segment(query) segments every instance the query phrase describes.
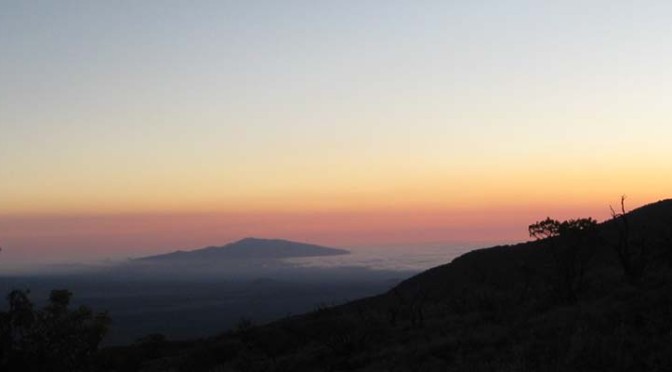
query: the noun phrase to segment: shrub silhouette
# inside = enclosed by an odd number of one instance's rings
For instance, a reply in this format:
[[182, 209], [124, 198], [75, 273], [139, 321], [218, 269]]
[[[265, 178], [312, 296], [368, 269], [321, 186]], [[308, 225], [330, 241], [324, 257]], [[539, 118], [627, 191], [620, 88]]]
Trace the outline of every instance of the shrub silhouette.
[[94, 353], [107, 330], [110, 320], [106, 313], [94, 313], [90, 308], [83, 306], [73, 309], [68, 308], [72, 294], [69, 290], [53, 290], [50, 295], [48, 304], [42, 309], [36, 310], [28, 297], [29, 291], [14, 290], [7, 297], [9, 305], [8, 311], [0, 313], [0, 337], [1, 341], [0, 358], [0, 369], [22, 371], [75, 371], [86, 370], [88, 360]]
[[579, 292], [585, 284], [585, 275], [588, 265], [594, 254], [597, 244], [597, 222], [591, 218], [572, 219], [560, 222], [549, 217], [544, 220], [536, 222], [528, 227], [529, 235], [534, 238], [548, 242], [553, 260], [553, 266], [554, 274], [551, 282], [559, 300], [568, 303], [575, 303]]

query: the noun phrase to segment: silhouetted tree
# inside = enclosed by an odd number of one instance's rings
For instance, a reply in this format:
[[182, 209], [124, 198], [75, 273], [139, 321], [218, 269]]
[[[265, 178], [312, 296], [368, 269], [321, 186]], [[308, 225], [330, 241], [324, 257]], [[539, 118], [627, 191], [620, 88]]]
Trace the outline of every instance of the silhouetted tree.
[[107, 330], [110, 320], [106, 313], [94, 313], [90, 308], [83, 306], [73, 309], [68, 308], [72, 294], [69, 290], [53, 290], [50, 295], [48, 304], [42, 309], [36, 311], [28, 296], [28, 291], [13, 290], [8, 296], [9, 307], [6, 312], [0, 312], [0, 333], [1, 345], [0, 370], [21, 371], [76, 371], [85, 370], [88, 359], [96, 350]]
[[548, 242], [553, 259], [555, 274], [552, 282], [557, 294], [561, 300], [570, 303], [576, 302], [578, 293], [584, 285], [585, 273], [590, 260], [593, 256], [597, 243], [597, 222], [591, 218], [572, 219], [561, 222], [550, 218], [536, 222], [528, 227], [529, 235], [539, 240], [544, 240]]
[[618, 240], [613, 246], [618, 258], [626, 278], [632, 285], [637, 285], [644, 274], [649, 264], [649, 256], [648, 247], [645, 241], [635, 242], [632, 235], [631, 227], [625, 207], [625, 196], [621, 196], [620, 211], [616, 212], [613, 207], [610, 207], [613, 223], [617, 230], [618, 234]]

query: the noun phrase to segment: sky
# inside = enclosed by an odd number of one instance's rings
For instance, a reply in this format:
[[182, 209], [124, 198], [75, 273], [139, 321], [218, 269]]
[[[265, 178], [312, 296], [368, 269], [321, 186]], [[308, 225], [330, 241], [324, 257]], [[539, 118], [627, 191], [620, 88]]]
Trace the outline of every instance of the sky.
[[279, 237], [347, 247], [405, 244], [411, 249], [424, 243], [526, 240], [526, 225], [549, 215], [560, 218], [591, 216], [603, 220], [624, 193], [631, 208], [669, 197], [672, 189], [672, 42], [672, 4], [668, 1], [375, 1], [371, 0], [343, 1], [0, 1], [0, 247], [0, 270], [31, 263], [116, 258], [224, 243], [247, 236]]

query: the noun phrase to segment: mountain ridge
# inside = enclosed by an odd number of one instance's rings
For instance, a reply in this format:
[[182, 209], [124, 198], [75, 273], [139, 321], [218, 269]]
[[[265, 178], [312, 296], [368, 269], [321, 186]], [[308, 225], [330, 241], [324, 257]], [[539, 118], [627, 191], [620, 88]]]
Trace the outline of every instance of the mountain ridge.
[[281, 239], [268, 239], [262, 238], [248, 237], [243, 239], [226, 244], [222, 246], [210, 246], [198, 249], [186, 251], [180, 250], [163, 254], [142, 257], [131, 260], [137, 262], [157, 262], [201, 260], [232, 260], [277, 259], [303, 257], [312, 257], [342, 255], [351, 254], [347, 250]]

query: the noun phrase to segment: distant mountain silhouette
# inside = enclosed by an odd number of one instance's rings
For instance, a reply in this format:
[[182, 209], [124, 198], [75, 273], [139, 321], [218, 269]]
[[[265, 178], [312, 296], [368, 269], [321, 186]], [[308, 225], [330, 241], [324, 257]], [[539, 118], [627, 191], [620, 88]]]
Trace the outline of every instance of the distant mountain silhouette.
[[224, 260], [267, 260], [300, 257], [309, 257], [343, 255], [351, 253], [346, 250], [326, 247], [310, 244], [278, 239], [245, 238], [239, 241], [227, 244], [223, 246], [213, 246], [190, 251], [176, 251], [171, 253], [138, 258], [133, 261], [152, 262], [209, 261], [210, 262]]

